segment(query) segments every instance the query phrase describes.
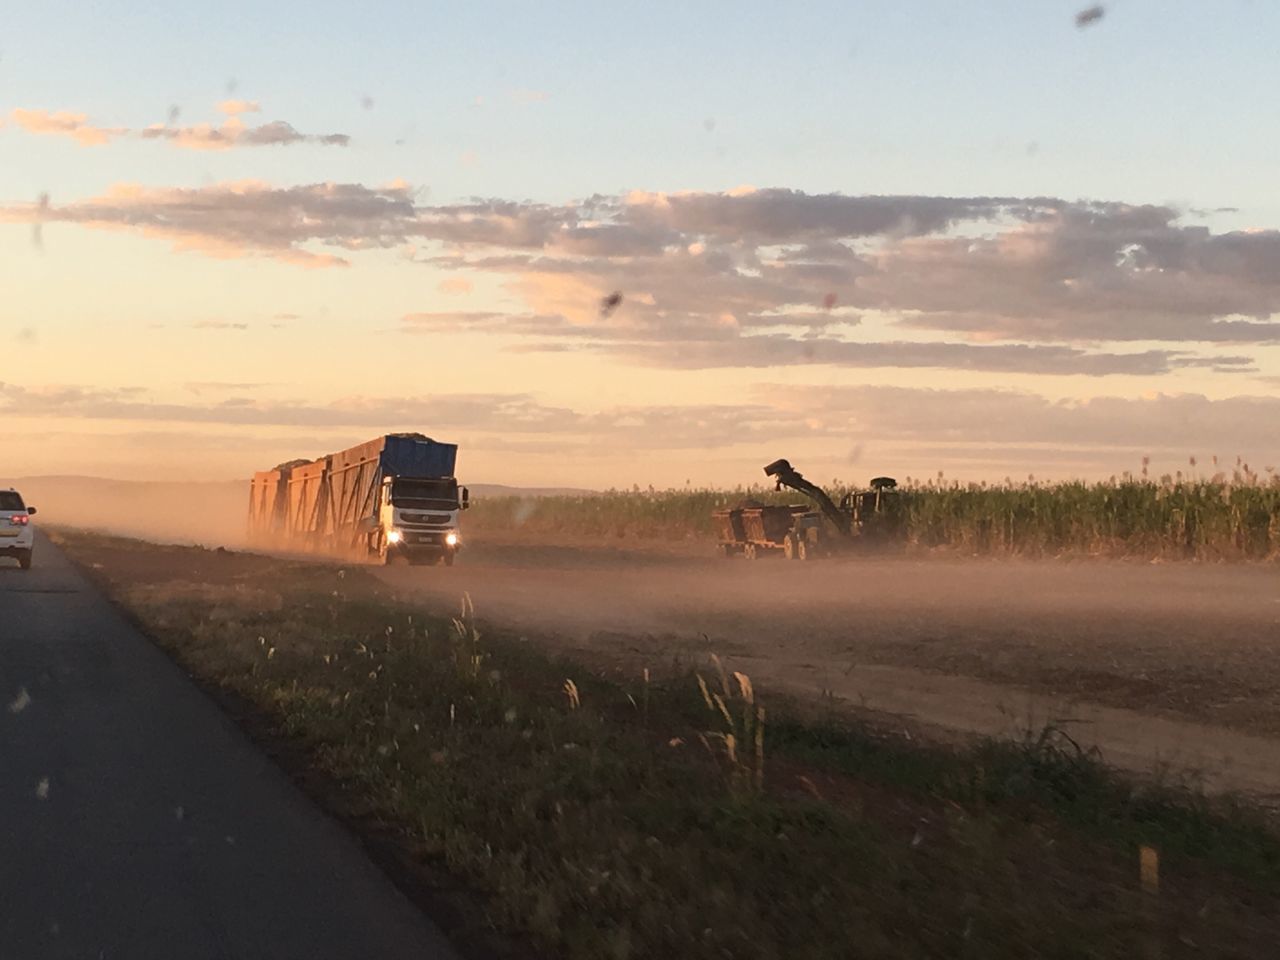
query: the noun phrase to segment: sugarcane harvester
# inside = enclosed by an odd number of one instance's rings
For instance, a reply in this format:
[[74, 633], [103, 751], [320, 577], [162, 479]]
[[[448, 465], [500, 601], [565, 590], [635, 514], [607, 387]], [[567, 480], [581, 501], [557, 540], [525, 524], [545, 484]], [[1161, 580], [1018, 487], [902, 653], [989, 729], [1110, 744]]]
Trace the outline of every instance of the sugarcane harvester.
[[764, 467], [765, 474], [773, 479], [777, 490], [792, 489], [810, 498], [819, 509], [815, 510], [803, 505], [775, 505], [747, 504], [713, 513], [719, 535], [718, 551], [724, 558], [741, 554], [748, 559], [779, 554], [788, 559], [806, 560], [842, 551], [857, 545], [886, 542], [900, 530], [896, 480], [888, 477], [876, 477], [870, 482], [871, 490], [846, 494], [838, 505], [819, 487], [808, 480], [785, 459], [779, 459]]

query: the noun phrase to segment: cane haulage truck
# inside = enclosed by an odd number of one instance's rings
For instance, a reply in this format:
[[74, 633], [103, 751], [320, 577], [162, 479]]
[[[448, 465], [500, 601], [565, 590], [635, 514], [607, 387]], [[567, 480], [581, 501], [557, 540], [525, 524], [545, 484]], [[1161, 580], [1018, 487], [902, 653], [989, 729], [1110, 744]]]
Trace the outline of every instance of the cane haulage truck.
[[455, 476], [457, 447], [413, 432], [387, 435], [313, 461], [297, 460], [255, 474], [251, 482], [248, 532], [251, 545], [264, 549], [316, 553], [347, 559], [366, 559], [385, 564], [400, 558], [412, 563], [442, 563], [451, 566], [462, 545], [459, 517], [469, 505], [468, 489], [459, 486]]

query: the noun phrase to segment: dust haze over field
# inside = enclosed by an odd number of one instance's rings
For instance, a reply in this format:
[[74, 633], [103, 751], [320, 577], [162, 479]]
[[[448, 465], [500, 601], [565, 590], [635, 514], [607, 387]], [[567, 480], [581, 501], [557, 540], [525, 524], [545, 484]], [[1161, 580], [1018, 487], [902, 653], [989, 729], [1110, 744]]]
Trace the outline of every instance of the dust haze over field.
[[[246, 546], [249, 479], [205, 482], [133, 481], [71, 476], [0, 479], [0, 487], [15, 486], [29, 505], [37, 506], [41, 523], [136, 537], [161, 543], [196, 544], [212, 547], [240, 548]], [[537, 488], [522, 490], [496, 485], [472, 484], [470, 488], [474, 494], [495, 496], [518, 493], [527, 497], [569, 492], [561, 489]]]
[[578, 657], [632, 674], [721, 655], [766, 687], [841, 705], [903, 715], [936, 727], [1002, 736], [1053, 719], [1073, 721], [1072, 733], [1124, 766], [1148, 770], [1159, 759], [1243, 789], [1280, 796], [1280, 748], [1269, 738], [1280, 734], [1280, 712], [1271, 693], [1280, 683], [1272, 652], [1280, 634], [1280, 594], [1272, 565], [1155, 564], [1126, 561], [1042, 561], [870, 556], [809, 562], [720, 560], [695, 543], [649, 547], [557, 546], [511, 536], [506, 542], [475, 542], [456, 568], [386, 568], [379, 575], [407, 595], [425, 596], [446, 607], [467, 592], [483, 618], [538, 636]]
[[[939, 556], [888, 553], [806, 562], [714, 558], [714, 541], [693, 534], [665, 539], [557, 533], [535, 523], [522, 530], [540, 492], [472, 485], [481, 498], [524, 494], [528, 501], [461, 520], [465, 548], [457, 568], [392, 566], [378, 574], [407, 595], [425, 597], [446, 611], [466, 592], [486, 621], [527, 632], [589, 661], [627, 670], [701, 661], [712, 652], [726, 657], [766, 687], [914, 718], [935, 726], [997, 735], [1047, 716], [1085, 718], [1081, 736], [1130, 766], [1173, 757], [1239, 786], [1280, 795], [1280, 785], [1257, 771], [1273, 761], [1280, 720], [1271, 692], [1280, 684], [1270, 653], [1280, 636], [1280, 598], [1274, 564], [1152, 563], [1139, 560], [990, 559], [949, 552]], [[44, 522], [169, 542], [244, 547], [247, 483], [158, 483], [58, 477], [25, 479], [16, 484]], [[1234, 772], [1222, 767], [1223, 757], [1235, 758]]]
[[37, 506], [41, 523], [93, 530], [165, 542], [237, 548], [246, 543], [247, 481], [185, 482], [126, 481], [84, 477], [31, 477], [0, 481], [0, 486], [15, 486], [29, 505]]

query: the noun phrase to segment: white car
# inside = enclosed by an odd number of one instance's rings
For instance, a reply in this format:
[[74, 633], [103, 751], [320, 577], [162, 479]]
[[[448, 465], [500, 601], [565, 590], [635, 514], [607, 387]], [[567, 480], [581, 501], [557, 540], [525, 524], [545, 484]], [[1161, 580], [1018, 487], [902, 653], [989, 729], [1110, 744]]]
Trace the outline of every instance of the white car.
[[27, 507], [16, 489], [0, 490], [0, 557], [8, 556], [16, 559], [23, 570], [29, 569], [32, 562], [34, 531], [30, 518], [38, 511], [33, 507]]

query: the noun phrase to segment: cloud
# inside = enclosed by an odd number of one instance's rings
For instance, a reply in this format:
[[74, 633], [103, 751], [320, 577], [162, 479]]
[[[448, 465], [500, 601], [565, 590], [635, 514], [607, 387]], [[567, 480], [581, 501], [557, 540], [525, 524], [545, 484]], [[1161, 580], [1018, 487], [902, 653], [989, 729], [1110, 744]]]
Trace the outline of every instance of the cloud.
[[885, 387], [798, 387], [794, 385], [772, 384], [757, 387], [753, 396], [766, 398], [780, 409], [798, 414], [817, 411], [820, 417], [856, 432], [904, 441], [958, 441], [974, 445], [997, 443], [1067, 447], [1077, 445], [1144, 451], [1185, 451], [1202, 455], [1244, 452], [1276, 455], [1275, 417], [1280, 416], [1280, 397], [1243, 395], [1214, 400], [1199, 394], [1157, 394], [1140, 398], [1108, 397], [1058, 402], [1033, 393], [1007, 390], [934, 390]]
[[32, 327], [19, 328], [15, 336], [16, 342], [27, 345], [33, 345], [37, 343], [39, 338], [36, 330]]
[[[725, 405], [626, 407], [589, 413], [542, 403], [530, 395], [518, 393], [444, 394], [397, 398], [348, 397], [329, 403], [265, 403], [239, 397], [212, 403], [164, 403], [132, 391], [63, 386], [28, 388], [0, 382], [0, 416], [313, 428], [358, 428], [368, 431], [390, 430], [428, 422], [440, 430], [490, 432], [503, 437], [532, 435], [606, 443], [613, 448], [694, 449], [725, 445], [732, 433], [742, 442], [767, 435], [768, 408]], [[797, 418], [783, 413], [787, 429], [803, 429]]]
[[630, 194], [623, 198], [597, 197], [571, 208], [484, 203], [428, 211], [436, 235], [454, 249], [429, 261], [444, 266], [510, 274], [531, 308], [544, 313], [551, 304], [538, 292], [578, 286], [579, 301], [564, 306], [583, 316], [604, 292], [649, 293], [655, 303], [626, 312], [633, 318], [674, 328], [707, 323], [726, 312], [738, 316], [813, 311], [827, 303], [887, 314], [908, 330], [933, 330], [973, 339], [1078, 343], [1156, 341], [1242, 344], [1280, 342], [1280, 231], [1213, 233], [1204, 226], [1183, 223], [1172, 208], [1045, 199], [812, 196], [792, 191], [746, 189], [724, 194]]
[[198, 329], [221, 330], [235, 330], [240, 331], [247, 330], [249, 325], [243, 322], [234, 322], [222, 320], [202, 320], [192, 324], [193, 328]]
[[255, 391], [269, 385], [264, 383], [244, 382], [195, 381], [184, 384], [185, 389], [194, 394], [199, 395], [208, 392], [238, 392]]
[[792, 189], [741, 187], [722, 193], [692, 192], [660, 193], [633, 191], [622, 198], [621, 219], [649, 232], [656, 230], [765, 244], [933, 233], [961, 221], [988, 221], [1004, 215], [1027, 216], [1063, 205], [1063, 201], [990, 197], [962, 198], [911, 196], [848, 196], [840, 194], [809, 194]]
[[299, 144], [348, 146], [351, 138], [345, 134], [303, 134], [285, 121], [273, 121], [255, 126], [245, 125], [239, 114], [261, 111], [255, 101], [227, 100], [218, 105], [219, 110], [228, 117], [220, 126], [205, 123], [188, 126], [176, 126], [178, 108], [171, 108], [168, 122], [153, 124], [139, 130], [100, 127], [89, 124], [86, 114], [61, 111], [14, 109], [10, 115], [15, 124], [28, 133], [66, 136], [74, 139], [83, 146], [100, 146], [122, 137], [164, 141], [178, 148], [198, 150], [226, 150], [239, 147], [283, 146]]
[[218, 111], [229, 116], [236, 116], [248, 113], [257, 113], [261, 112], [261, 107], [257, 101], [253, 101], [234, 99], [230, 99], [220, 102], [217, 106]]
[[1176, 368], [1210, 366], [1222, 372], [1250, 372], [1255, 368], [1249, 357], [1204, 358], [1160, 350], [1123, 353], [1089, 351], [1062, 345], [1005, 344], [981, 345], [962, 343], [894, 341], [882, 342], [855, 342], [831, 338], [799, 339], [783, 335], [738, 336], [725, 342], [705, 341], [670, 344], [625, 344], [610, 351], [650, 366], [695, 369], [722, 367], [766, 367], [801, 364], [816, 364], [861, 368], [931, 368], [1006, 373], [1101, 376], [1112, 375], [1151, 376], [1165, 374]]
[[[644, 363], [749, 367], [787, 363], [929, 366], [996, 371], [1157, 375], [1185, 367], [1232, 373], [1250, 368], [1247, 346], [1280, 342], [1280, 230], [1214, 232], [1170, 207], [1038, 197], [848, 196], [746, 186], [720, 193], [690, 192], [598, 195], [562, 205], [487, 198], [427, 205], [403, 182], [384, 187], [327, 183], [280, 188], [253, 181], [185, 189], [120, 186], [99, 197], [36, 209], [32, 204], [0, 208], [0, 220], [70, 222], [167, 238], [177, 248], [221, 257], [262, 256], [310, 267], [344, 266], [349, 251], [412, 246], [414, 260], [438, 268], [493, 277], [521, 304], [507, 314], [485, 316], [483, 330], [526, 341], [570, 338], [587, 347]], [[269, 125], [235, 136], [290, 141], [297, 132]], [[621, 292], [619, 309], [601, 314], [602, 297]], [[1216, 356], [1211, 348], [1230, 346], [1230, 356]]]
[[1211, 233], [1207, 227], [1180, 225], [1173, 210], [1147, 207], [1118, 210], [1064, 209], [1037, 221], [1020, 223], [989, 237], [919, 237], [885, 245], [870, 256], [874, 269], [860, 279], [853, 294], [860, 304], [905, 312], [908, 326], [988, 337], [1078, 340], [1167, 340], [1247, 343], [1280, 342], [1280, 325], [1274, 317], [1280, 307], [1280, 231]]
[[474, 333], [496, 333], [543, 337], [574, 333], [576, 327], [559, 314], [537, 315], [530, 314], [515, 316], [501, 312], [469, 311], [418, 312], [404, 316], [401, 321], [401, 331], [410, 334]]
[[233, 115], [219, 127], [208, 124], [180, 127], [157, 124], [140, 131], [141, 138], [149, 140], [164, 140], [179, 148], [197, 150], [226, 150], [242, 146], [283, 146], [306, 143], [324, 145], [348, 146], [351, 138], [344, 134], [328, 134], [320, 135], [302, 134], [285, 121], [273, 121], [257, 126], [247, 126]]
[[[183, 229], [223, 240], [222, 210], [233, 195], [244, 224], [235, 234], [236, 242], [252, 242], [254, 220], [270, 220], [278, 209], [309, 193], [315, 197], [313, 214], [297, 232], [297, 240], [327, 241], [340, 234], [342, 246], [356, 245], [362, 232], [369, 243], [383, 246], [388, 238], [430, 240], [460, 250], [484, 250], [495, 255], [474, 263], [458, 259], [456, 265], [568, 273], [578, 257], [584, 270], [599, 272], [640, 265], [662, 277], [679, 268], [672, 250], [697, 259], [696, 274], [749, 281], [765, 267], [777, 274], [783, 267], [764, 262], [759, 246], [774, 243], [803, 244], [777, 254], [788, 275], [808, 281], [848, 279], [858, 272], [860, 260], [841, 240], [889, 232], [895, 234], [941, 229], [962, 219], [999, 217], [1013, 201], [918, 198], [853, 198], [837, 195], [811, 196], [792, 191], [734, 191], [724, 194], [632, 194], [627, 197], [593, 197], [578, 203], [554, 205], [485, 198], [460, 204], [417, 206], [408, 187], [371, 188], [357, 184], [325, 184], [280, 188], [254, 183], [213, 185], [197, 189], [117, 187], [104, 196], [56, 208], [72, 219], [78, 209], [93, 209], [122, 220], [151, 205], [169, 207], [176, 196], [190, 201]], [[270, 124], [252, 130], [268, 132], [225, 134], [225, 128], [150, 128], [149, 136], [220, 143], [225, 139], [267, 141], [294, 135]], [[376, 198], [392, 194], [402, 203], [372, 219], [349, 222], [346, 205], [324, 204], [331, 196]], [[627, 263], [627, 258], [645, 258], [642, 264]], [[20, 208], [4, 208], [11, 219]]]
[[150, 188], [135, 184], [118, 185], [99, 198], [42, 208], [35, 204], [0, 208], [0, 221], [67, 222], [95, 228], [133, 232], [169, 240], [177, 250], [191, 250], [222, 258], [265, 256], [304, 266], [341, 266], [347, 261], [338, 255], [309, 251], [301, 245], [312, 240], [351, 250], [401, 244], [416, 214], [409, 187], [368, 188], [355, 185], [317, 184], [278, 190], [258, 181], [243, 181], [197, 188]]
[[437, 289], [442, 293], [452, 295], [463, 295], [471, 293], [473, 289], [473, 283], [465, 277], [448, 277], [440, 282]]
[[87, 115], [65, 111], [50, 112], [45, 110], [15, 108], [9, 116], [17, 126], [29, 133], [39, 135], [58, 135], [73, 138], [82, 146], [94, 146], [105, 145], [113, 139], [128, 134], [127, 130], [120, 128], [108, 128], [93, 126], [87, 122]]
[[[443, 311], [408, 314], [401, 319], [401, 331], [413, 334], [485, 333], [533, 340], [510, 348], [518, 352], [561, 352], [571, 349], [592, 349], [642, 365], [678, 369], [751, 368], [817, 364], [853, 368], [925, 368], [960, 369], [989, 372], [1095, 376], [1118, 375], [1155, 376], [1178, 368], [1211, 366], [1223, 372], [1253, 372], [1253, 360], [1244, 356], [1201, 357], [1167, 350], [1109, 353], [1062, 345], [990, 344], [896, 341], [856, 342], [833, 337], [743, 332], [742, 324], [717, 321], [717, 339], [705, 338], [707, 330], [687, 331], [685, 336], [651, 329], [643, 340], [636, 337], [644, 332], [627, 325], [577, 324], [561, 314], [509, 314], [498, 312]], [[745, 317], [749, 325], [772, 325], [786, 322], [777, 318]], [[802, 322], [822, 319], [804, 316]]]
[[[1156, 455], [1161, 463], [1183, 463], [1194, 453], [1205, 464], [1211, 454], [1246, 457], [1260, 467], [1275, 460], [1275, 423], [1280, 415], [1280, 397], [1243, 395], [1214, 400], [1198, 394], [1156, 394], [1139, 398], [1107, 397], [1061, 402], [1024, 391], [917, 389], [882, 386], [804, 386], [776, 383], [757, 383], [737, 403], [631, 406], [585, 411], [547, 403], [524, 393], [439, 394], [403, 397], [348, 397], [328, 402], [268, 402], [240, 396], [190, 403], [160, 402], [143, 390], [63, 386], [29, 387], [0, 383], [0, 416], [56, 419], [380, 432], [429, 422], [434, 429], [465, 438], [469, 448], [506, 446], [517, 451], [573, 449], [589, 456], [628, 455], [635, 450], [720, 451], [728, 455], [743, 444], [753, 449], [829, 450], [833, 469], [848, 465], [849, 449], [861, 449], [863, 461], [899, 471], [904, 456], [936, 468], [958, 464], [990, 474], [1017, 462], [1038, 469], [1050, 462], [1069, 472], [1137, 469], [1143, 455]], [[194, 389], [231, 393], [253, 391], [254, 384], [196, 384]]]

